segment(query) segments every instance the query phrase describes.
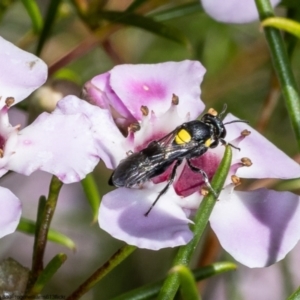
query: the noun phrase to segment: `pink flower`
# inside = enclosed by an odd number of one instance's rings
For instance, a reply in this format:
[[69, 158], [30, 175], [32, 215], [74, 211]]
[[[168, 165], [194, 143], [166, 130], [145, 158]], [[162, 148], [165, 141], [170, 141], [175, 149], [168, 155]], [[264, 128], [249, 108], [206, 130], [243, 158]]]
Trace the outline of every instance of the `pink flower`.
[[[67, 96], [59, 102], [53, 113], [43, 113], [31, 124], [20, 131], [20, 126], [11, 126], [8, 116], [8, 111], [11, 106], [21, 101], [37, 88], [44, 83], [47, 77], [47, 67], [45, 63], [35, 56], [22, 50], [0, 37], [0, 62], [1, 66], [0, 75], [0, 177], [10, 170], [23, 174], [28, 175], [37, 170], [42, 170], [55, 175], [65, 183], [78, 182], [92, 171], [99, 160], [99, 149], [96, 137], [94, 133], [92, 120], [102, 116], [101, 109], [93, 107], [89, 104], [74, 96]], [[21, 213], [21, 203], [8, 189], [1, 188], [0, 213], [0, 237], [14, 231], [19, 221]]]
[[19, 126], [11, 127], [7, 113], [9, 108], [26, 97], [34, 90], [46, 81], [47, 75], [47, 67], [43, 61], [33, 55], [18, 48], [1, 38], [1, 48], [0, 57], [3, 73], [0, 74], [1, 102], [0, 121], [1, 145], [0, 176], [4, 174], [9, 170], [28, 175], [37, 170], [42, 170], [54, 174], [62, 181], [68, 183], [79, 181], [92, 171], [99, 160], [97, 140], [94, 136], [93, 128], [94, 124], [91, 120], [100, 116], [101, 110], [94, 107], [74, 96], [68, 96], [59, 101], [53, 113], [43, 113], [31, 124], [25, 128], [20, 130]]
[[[289, 192], [280, 192], [264, 189], [243, 192], [234, 190], [234, 185], [231, 180], [232, 175], [245, 178], [295, 178], [300, 176], [300, 166], [244, 122], [225, 125], [227, 132], [226, 141], [242, 150], [233, 149], [233, 161], [228, 178], [210, 219], [211, 226], [217, 235], [222, 245], [235, 259], [250, 267], [262, 267], [273, 263], [283, 258], [298, 242], [300, 235], [300, 207], [299, 197]], [[130, 151], [137, 152], [146, 147], [151, 141], [160, 139], [183, 123], [195, 119], [204, 109], [204, 105], [200, 100], [200, 86], [205, 70], [198, 61], [185, 61], [164, 63], [153, 65], [121, 65], [104, 74], [97, 76], [85, 85], [86, 98], [101, 107], [104, 115], [111, 114], [111, 119], [106, 118], [105, 129], [99, 132], [105, 159], [106, 167], [114, 169], [122, 159], [126, 158]], [[118, 188], [104, 196], [99, 211], [99, 226], [116, 238], [136, 246], [155, 250], [167, 247], [174, 247], [188, 243], [193, 236], [188, 226], [192, 222], [189, 218], [198, 207], [202, 197], [199, 191], [204, 184], [203, 177], [191, 171], [184, 161], [178, 169], [175, 181], [157, 203], [147, 217], [144, 215], [165, 185], [171, 172], [170, 167], [161, 175], [135, 188]], [[204, 155], [192, 160], [193, 165], [203, 169], [211, 179], [223, 155], [224, 147], [219, 146], [207, 151]], [[228, 114], [224, 120], [224, 124], [238, 118]], [[175, 95], [180, 98], [177, 104]], [[252, 160], [252, 166], [246, 166]]]
[[[236, 0], [201, 0], [202, 5], [206, 13], [216, 20], [221, 22], [230, 23], [246, 23], [258, 20], [259, 17], [255, 3], [255, 0], [242, 0], [244, 1]], [[273, 7], [275, 7], [281, 0], [270, 0]]]

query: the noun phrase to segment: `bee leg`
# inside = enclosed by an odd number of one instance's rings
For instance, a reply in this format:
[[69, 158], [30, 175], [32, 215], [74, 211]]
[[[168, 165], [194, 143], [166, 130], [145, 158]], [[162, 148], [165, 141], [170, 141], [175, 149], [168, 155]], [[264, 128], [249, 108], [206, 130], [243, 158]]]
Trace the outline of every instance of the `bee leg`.
[[227, 145], [231, 146], [231, 147], [240, 151], [241, 149], [238, 147], [237, 147], [230, 143], [227, 143], [225, 140], [221, 139], [220, 138], [220, 143], [221, 141], [222, 145], [226, 146]]
[[206, 185], [216, 198], [219, 196], [217, 194], [211, 185], [209, 179], [207, 175], [203, 170], [196, 167], [192, 165], [189, 159], [187, 159], [187, 163], [190, 168], [193, 172], [199, 173], [203, 176], [204, 180], [204, 181]]
[[173, 183], [176, 173], [176, 171], [179, 165], [181, 164], [182, 160], [183, 159], [178, 159], [175, 164], [172, 170], [172, 172], [170, 176], [166, 186], [160, 191], [157, 197], [148, 210], [144, 215], [147, 217], [150, 212], [162, 195], [168, 190], [169, 186]]

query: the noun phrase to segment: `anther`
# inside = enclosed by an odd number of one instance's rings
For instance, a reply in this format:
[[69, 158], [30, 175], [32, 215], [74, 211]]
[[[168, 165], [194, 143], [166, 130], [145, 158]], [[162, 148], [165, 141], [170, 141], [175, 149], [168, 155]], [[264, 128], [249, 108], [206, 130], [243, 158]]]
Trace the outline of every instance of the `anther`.
[[207, 113], [213, 116], [217, 116], [218, 114], [218, 113], [215, 109], [211, 108], [210, 108]]
[[179, 97], [177, 95], [173, 94], [172, 97], [172, 104], [174, 105], [178, 105], [179, 103]]
[[15, 101], [14, 97], [7, 97], [5, 101], [7, 107], [10, 107]]
[[3, 158], [4, 154], [4, 152], [1, 148], [0, 150], [0, 158]]
[[143, 115], [143, 116], [147, 116], [149, 114], [149, 110], [147, 106], [143, 106], [143, 104], [140, 109]]
[[128, 127], [128, 131], [132, 132], [136, 132], [140, 130], [141, 128], [140, 124], [137, 122], [133, 123], [131, 123]]
[[246, 129], [241, 132], [241, 136], [249, 136], [251, 133], [251, 131], [249, 131]]
[[240, 159], [242, 160], [241, 161], [243, 166], [250, 167], [252, 164], [252, 162], [249, 158], [245, 157]]
[[238, 176], [234, 175], [232, 175], [231, 178], [232, 183], [236, 186], [240, 185], [241, 184], [241, 180]]
[[209, 191], [207, 187], [203, 187], [200, 189], [200, 193], [203, 197], [204, 196], [208, 195]]

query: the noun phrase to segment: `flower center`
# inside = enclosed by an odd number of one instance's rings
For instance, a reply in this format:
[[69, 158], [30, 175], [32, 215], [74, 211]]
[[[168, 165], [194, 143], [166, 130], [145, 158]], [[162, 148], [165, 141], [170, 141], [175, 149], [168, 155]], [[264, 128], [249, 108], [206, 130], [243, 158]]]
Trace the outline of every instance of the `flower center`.
[[[176, 181], [174, 185], [175, 190], [178, 195], [186, 197], [196, 192], [200, 192], [201, 187], [206, 185], [204, 180], [203, 175], [193, 172], [186, 163], [182, 172]], [[219, 157], [215, 153], [208, 152], [203, 155], [197, 158], [192, 159], [191, 162], [192, 165], [203, 170], [207, 175], [210, 181], [211, 180], [216, 171], [220, 161]]]

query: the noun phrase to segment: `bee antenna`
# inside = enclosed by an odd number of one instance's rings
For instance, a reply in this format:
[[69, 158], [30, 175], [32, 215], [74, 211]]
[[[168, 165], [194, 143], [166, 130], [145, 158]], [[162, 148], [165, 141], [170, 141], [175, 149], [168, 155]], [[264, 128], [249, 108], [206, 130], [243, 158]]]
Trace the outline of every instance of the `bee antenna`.
[[249, 122], [245, 120], [234, 120], [229, 122], [223, 123], [223, 125], [235, 123], [241, 122], [242, 123], [247, 123], [248, 125]]
[[227, 108], [227, 104], [225, 103], [223, 106], [223, 108], [219, 115], [219, 118], [222, 119], [225, 112], [226, 112]]

